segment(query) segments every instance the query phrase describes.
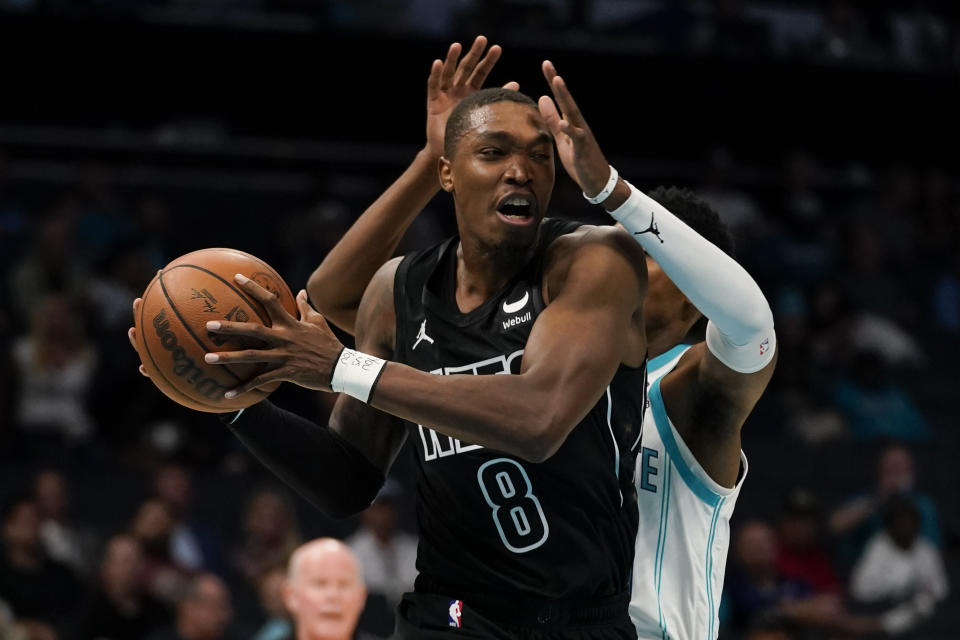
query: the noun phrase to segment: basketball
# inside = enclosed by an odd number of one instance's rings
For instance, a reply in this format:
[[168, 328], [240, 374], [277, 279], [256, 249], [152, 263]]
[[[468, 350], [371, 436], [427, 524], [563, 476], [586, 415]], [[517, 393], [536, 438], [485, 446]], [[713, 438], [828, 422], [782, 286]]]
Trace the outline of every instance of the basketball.
[[206, 331], [206, 323], [211, 320], [261, 323], [270, 327], [269, 315], [263, 307], [235, 284], [234, 275], [240, 273], [276, 295], [285, 309], [296, 318], [297, 310], [293, 295], [282, 277], [265, 262], [245, 252], [227, 248], [206, 248], [189, 253], [172, 261], [156, 274], [143, 293], [141, 306], [135, 318], [136, 344], [141, 361], [151, 380], [167, 396], [183, 406], [203, 412], [224, 413], [247, 407], [263, 399], [279, 386], [280, 382], [226, 400], [224, 393], [259, 374], [266, 366], [261, 364], [212, 365], [204, 362], [204, 353], [240, 350], [259, 347], [260, 342], [249, 338], [218, 335]]

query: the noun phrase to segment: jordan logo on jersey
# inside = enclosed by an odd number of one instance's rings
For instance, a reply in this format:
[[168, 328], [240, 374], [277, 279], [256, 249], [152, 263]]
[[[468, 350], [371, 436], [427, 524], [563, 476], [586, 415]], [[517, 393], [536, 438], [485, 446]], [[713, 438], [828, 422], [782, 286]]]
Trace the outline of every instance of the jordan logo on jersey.
[[434, 344], [434, 340], [426, 334], [426, 319], [424, 319], [421, 325], [415, 342], [411, 350], [415, 350], [420, 343], [425, 340], [430, 344]]

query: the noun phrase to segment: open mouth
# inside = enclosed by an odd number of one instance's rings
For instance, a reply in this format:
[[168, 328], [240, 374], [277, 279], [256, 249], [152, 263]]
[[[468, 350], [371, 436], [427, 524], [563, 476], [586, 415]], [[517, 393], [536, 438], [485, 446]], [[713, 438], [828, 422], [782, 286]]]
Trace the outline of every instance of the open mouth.
[[526, 195], [511, 195], [502, 199], [497, 206], [497, 211], [501, 219], [510, 224], [519, 225], [525, 225], [533, 222], [536, 209], [536, 203], [532, 196]]

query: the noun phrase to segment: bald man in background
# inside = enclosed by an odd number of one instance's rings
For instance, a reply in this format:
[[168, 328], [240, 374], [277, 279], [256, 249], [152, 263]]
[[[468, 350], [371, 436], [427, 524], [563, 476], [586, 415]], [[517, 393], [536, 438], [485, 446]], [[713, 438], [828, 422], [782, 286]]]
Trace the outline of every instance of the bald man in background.
[[357, 623], [365, 603], [367, 592], [360, 564], [355, 555], [343, 542], [333, 538], [318, 538], [302, 545], [295, 550], [289, 561], [287, 580], [283, 594], [285, 604], [294, 621], [294, 630], [289, 640], [364, 640], [368, 637], [356, 631]]

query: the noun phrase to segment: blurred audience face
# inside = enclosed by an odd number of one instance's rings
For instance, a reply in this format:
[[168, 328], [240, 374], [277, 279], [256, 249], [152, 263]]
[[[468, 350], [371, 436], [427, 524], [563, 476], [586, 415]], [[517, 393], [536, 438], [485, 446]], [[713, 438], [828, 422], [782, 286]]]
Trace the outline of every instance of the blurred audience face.
[[34, 499], [42, 517], [60, 521], [66, 517], [70, 499], [66, 482], [62, 474], [56, 471], [48, 470], [40, 472], [36, 477], [34, 484]]
[[168, 507], [158, 499], [148, 499], [138, 509], [131, 524], [131, 533], [141, 542], [148, 553], [165, 552], [174, 522]]
[[284, 600], [295, 621], [299, 640], [334, 640], [351, 638], [366, 599], [366, 589], [359, 564], [352, 551], [340, 541], [328, 537], [307, 542], [296, 550], [290, 559], [287, 584], [284, 589]]
[[4, 545], [11, 551], [35, 553], [39, 550], [41, 545], [40, 530], [41, 521], [38, 509], [32, 501], [24, 500], [14, 505], [10, 510], [4, 522], [3, 533]]
[[817, 535], [817, 523], [815, 517], [809, 514], [799, 513], [786, 513], [780, 518], [779, 527], [780, 542], [786, 547], [793, 550], [803, 550], [811, 548], [815, 544]]
[[912, 457], [908, 450], [900, 446], [893, 446], [884, 451], [879, 462], [878, 479], [878, 490], [883, 495], [912, 490], [914, 481], [914, 470]]
[[886, 529], [891, 538], [897, 546], [904, 550], [911, 549], [919, 536], [921, 524], [920, 516], [913, 504], [905, 500], [895, 500], [888, 508], [885, 518]]
[[253, 497], [247, 509], [245, 525], [247, 532], [254, 538], [264, 543], [275, 543], [283, 541], [290, 533], [294, 527], [294, 518], [290, 507], [286, 500], [279, 494], [271, 490], [262, 490]]
[[376, 501], [364, 511], [362, 517], [364, 526], [372, 532], [379, 541], [383, 542], [388, 542], [394, 537], [397, 516], [395, 507], [393, 503], [385, 500], [386, 501]]
[[175, 513], [182, 514], [186, 511], [192, 498], [192, 485], [190, 476], [187, 470], [181, 466], [174, 464], [166, 464], [158, 471], [155, 477], [155, 494], [168, 505]]
[[178, 607], [177, 614], [177, 625], [179, 633], [187, 640], [218, 640], [223, 637], [232, 619], [232, 610], [229, 593], [223, 582], [213, 574], [203, 574], [193, 580]]
[[[31, 328], [32, 339], [39, 345], [47, 345], [64, 349], [73, 349], [83, 344], [85, 336], [82, 318], [75, 306], [68, 297], [58, 294], [51, 294], [44, 297], [33, 313]], [[63, 364], [55, 359], [54, 364]], [[38, 348], [42, 353], [43, 349]]]
[[771, 526], [761, 521], [751, 521], [741, 527], [737, 537], [736, 546], [736, 551], [739, 562], [748, 575], [758, 579], [773, 577], [776, 572], [776, 564], [777, 554], [775, 534]]
[[257, 587], [261, 605], [263, 609], [270, 617], [277, 618], [287, 617], [288, 613], [283, 598], [283, 592], [286, 581], [286, 570], [282, 567], [276, 567], [263, 573], [258, 581]]
[[106, 592], [118, 596], [134, 594], [139, 588], [141, 574], [144, 564], [143, 552], [140, 544], [133, 536], [126, 534], [115, 535], [108, 542], [101, 562], [100, 575], [103, 587]]

